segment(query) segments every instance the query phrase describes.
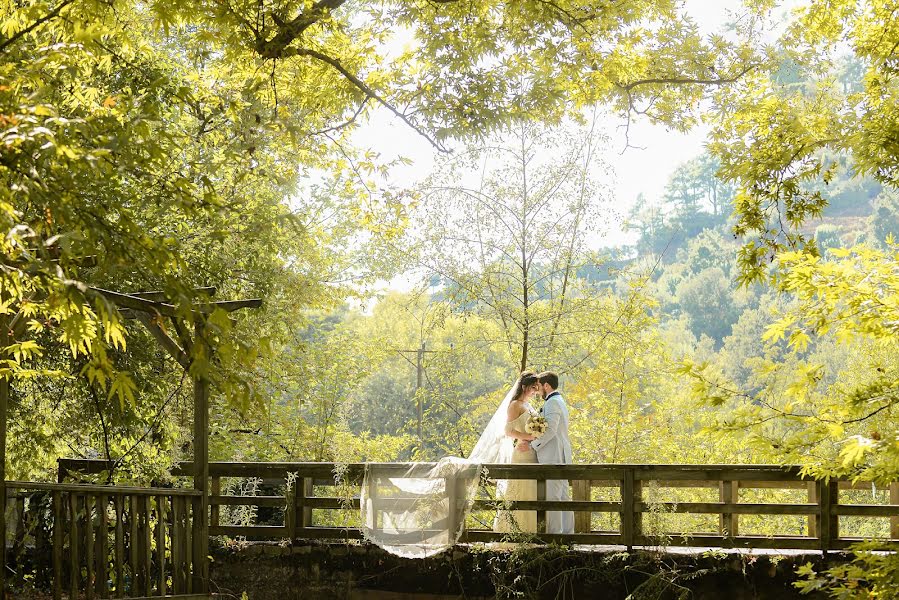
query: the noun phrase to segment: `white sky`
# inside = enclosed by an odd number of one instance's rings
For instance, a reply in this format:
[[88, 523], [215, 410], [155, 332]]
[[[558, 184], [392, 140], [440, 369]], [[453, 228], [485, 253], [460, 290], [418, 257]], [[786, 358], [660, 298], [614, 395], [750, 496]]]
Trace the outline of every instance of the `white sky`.
[[[625, 215], [641, 192], [651, 201], [660, 197], [670, 174], [680, 164], [703, 152], [708, 127], [700, 126], [685, 134], [669, 130], [665, 127], [638, 120], [631, 123], [629, 134], [630, 146], [625, 150], [626, 144], [622, 118], [606, 123], [606, 133], [610, 136], [612, 143], [606, 158], [614, 170], [616, 179], [612, 186], [615, 206], [620, 215]], [[397, 167], [391, 172], [389, 183], [398, 187], [407, 187], [428, 174], [434, 163], [436, 152], [427, 141], [383, 109], [375, 112], [371, 120], [357, 131], [354, 141], [361, 146], [378, 152], [384, 161], [400, 156], [411, 159], [414, 163], [407, 167]], [[685, 0], [686, 11], [694, 18], [704, 34], [718, 32], [727, 21], [729, 11], [739, 11], [741, 0]], [[616, 235], [613, 230], [607, 238], [607, 243], [617, 244], [626, 240], [623, 233]], [[797, 0], [785, 0], [786, 6], [795, 5]]]

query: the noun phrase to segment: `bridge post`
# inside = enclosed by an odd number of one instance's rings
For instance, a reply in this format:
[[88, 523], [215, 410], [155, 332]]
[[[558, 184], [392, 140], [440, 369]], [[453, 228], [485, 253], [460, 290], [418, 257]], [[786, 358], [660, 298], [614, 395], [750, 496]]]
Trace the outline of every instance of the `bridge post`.
[[[807, 483], [808, 491], [808, 503], [813, 504], [818, 504], [818, 485], [816, 481], [811, 481]], [[815, 515], [809, 515], [808, 519], [808, 536], [814, 538], [818, 536], [817, 521], [818, 517]]]
[[[733, 513], [726, 511], [721, 512], [719, 524], [719, 530], [720, 534], [726, 537], [734, 537], [738, 535], [738, 530], [739, 514]], [[737, 503], [739, 498], [739, 481], [734, 481], [724, 480], [719, 482], [719, 501], [728, 504]]]
[[294, 531], [293, 538], [302, 538], [306, 536], [306, 530], [312, 523], [312, 509], [305, 500], [313, 495], [313, 478], [298, 476], [294, 483], [294, 514], [293, 521]]
[[[546, 510], [537, 510], [537, 531], [539, 534], [543, 534], [547, 533], [547, 527]], [[543, 478], [537, 480], [537, 501], [544, 502], [546, 501], [546, 488], [547, 480], [541, 475], [539, 476]]]
[[[573, 501], [591, 501], [591, 480], [572, 480]], [[591, 520], [592, 512], [574, 512], [574, 531], [577, 533], [589, 533], [591, 529]]]
[[620, 515], [621, 523], [620, 529], [622, 540], [622, 544], [626, 546], [628, 551], [632, 551], [633, 547], [642, 535], [642, 512], [636, 510], [636, 506], [642, 499], [642, 481], [635, 480], [635, 470], [631, 467], [626, 466], [621, 483], [621, 511]]
[[835, 479], [826, 481], [822, 480], [817, 480], [817, 489], [819, 513], [816, 517], [816, 524], [821, 550], [823, 554], [832, 549], [835, 540], [839, 537], [838, 526], [838, 517], [835, 513], [834, 507], [838, 502], [838, 483]]

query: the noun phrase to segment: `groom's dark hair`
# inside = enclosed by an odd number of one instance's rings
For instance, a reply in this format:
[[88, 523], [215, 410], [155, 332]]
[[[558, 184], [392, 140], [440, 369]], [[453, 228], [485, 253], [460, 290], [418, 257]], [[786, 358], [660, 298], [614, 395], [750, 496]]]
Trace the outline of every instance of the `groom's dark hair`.
[[546, 371], [538, 374], [538, 380], [541, 384], [543, 383], [547, 384], [554, 390], [558, 388], [559, 384], [559, 380], [558, 375], [554, 372], [550, 371]]

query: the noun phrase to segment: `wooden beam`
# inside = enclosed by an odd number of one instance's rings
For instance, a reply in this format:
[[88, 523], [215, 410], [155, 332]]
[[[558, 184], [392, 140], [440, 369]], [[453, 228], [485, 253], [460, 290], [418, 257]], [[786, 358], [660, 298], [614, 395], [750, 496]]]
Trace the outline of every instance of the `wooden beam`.
[[248, 308], [258, 308], [262, 306], [263, 300], [258, 298], [256, 299], [250, 299], [212, 302], [207, 305], [195, 305], [196, 310], [203, 312], [210, 312], [217, 308], [222, 309], [228, 312], [232, 312], [239, 309]]
[[179, 340], [183, 346], [186, 353], [192, 356], [193, 350], [193, 342], [191, 334], [185, 326], [184, 322], [180, 319], [172, 317], [171, 322]]
[[134, 315], [149, 331], [157, 341], [182, 367], [185, 371], [189, 369], [190, 361], [187, 354], [162, 328], [149, 314], [143, 312], [139, 312]]
[[[171, 317], [179, 317], [177, 306], [169, 303], [147, 299], [136, 295], [119, 293], [99, 288], [87, 288], [101, 295], [121, 308], [125, 308], [152, 314], [158, 314]], [[256, 308], [262, 305], [262, 299], [246, 299], [240, 300], [222, 301], [192, 304], [190, 309], [192, 313], [209, 314], [218, 308], [229, 312], [244, 308]]]
[[[140, 298], [157, 302], [165, 302], [169, 300], [167, 293], [163, 291], [141, 291], [129, 293], [130, 296], [135, 296]], [[194, 288], [192, 291], [199, 295], [204, 294], [211, 297], [215, 295], [217, 291], [217, 288], [210, 286], [206, 287]]]
[[173, 317], [179, 316], [175, 306], [170, 304], [148, 300], [135, 296], [111, 291], [98, 288], [89, 288], [115, 304], [117, 306], [151, 314], [158, 314]]

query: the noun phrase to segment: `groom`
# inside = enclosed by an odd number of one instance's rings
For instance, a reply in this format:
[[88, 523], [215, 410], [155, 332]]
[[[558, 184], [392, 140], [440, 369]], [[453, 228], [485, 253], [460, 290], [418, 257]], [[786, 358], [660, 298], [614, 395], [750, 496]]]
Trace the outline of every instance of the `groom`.
[[[557, 390], [559, 384], [557, 373], [547, 371], [538, 375], [538, 383], [545, 402], [541, 412], [546, 419], [547, 427], [545, 433], [538, 439], [529, 443], [536, 452], [538, 463], [563, 464], [570, 464], [572, 459], [572, 450], [568, 434], [569, 414], [567, 406], [562, 396]], [[574, 533], [574, 512], [547, 511], [546, 515], [547, 521], [547, 533]], [[546, 497], [547, 501], [560, 500], [569, 500], [568, 480], [546, 480]]]

